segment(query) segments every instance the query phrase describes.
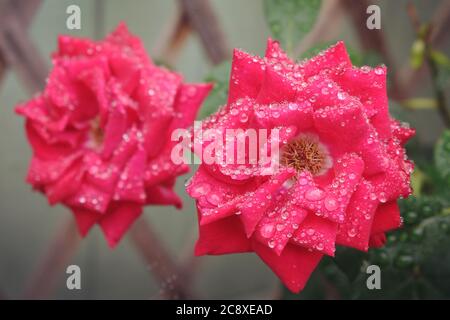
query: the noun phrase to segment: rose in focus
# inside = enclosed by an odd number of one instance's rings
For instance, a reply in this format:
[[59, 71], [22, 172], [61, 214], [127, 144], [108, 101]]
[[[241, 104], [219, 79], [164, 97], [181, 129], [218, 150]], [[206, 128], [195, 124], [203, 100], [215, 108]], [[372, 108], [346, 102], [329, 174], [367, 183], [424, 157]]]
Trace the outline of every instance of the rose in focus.
[[[413, 165], [406, 157], [404, 145], [415, 131], [389, 116], [386, 88], [386, 69], [383, 65], [375, 68], [352, 66], [344, 45], [340, 42], [310, 59], [296, 64], [283, 52], [276, 41], [269, 40], [264, 59], [238, 50], [234, 51], [227, 104], [203, 122], [202, 127], [226, 138], [226, 129], [277, 130], [277, 137], [268, 137], [267, 144], [279, 143], [279, 169], [267, 176], [267, 166], [259, 161], [248, 161], [238, 164], [234, 161], [208, 164], [203, 163], [187, 185], [187, 192], [196, 200], [199, 222], [199, 236], [195, 250], [196, 255], [214, 255], [245, 252], [255, 252], [278, 276], [291, 291], [298, 292], [304, 287], [311, 273], [324, 255], [334, 256], [336, 245], [348, 246], [365, 251], [371, 246], [382, 246], [386, 240], [385, 233], [400, 226], [402, 222], [396, 201], [411, 194], [410, 181]], [[209, 141], [203, 141], [200, 147], [193, 150], [200, 155], [210, 151]], [[227, 150], [214, 150], [215, 154], [227, 154]], [[244, 158], [248, 160], [253, 156], [247, 153]]]

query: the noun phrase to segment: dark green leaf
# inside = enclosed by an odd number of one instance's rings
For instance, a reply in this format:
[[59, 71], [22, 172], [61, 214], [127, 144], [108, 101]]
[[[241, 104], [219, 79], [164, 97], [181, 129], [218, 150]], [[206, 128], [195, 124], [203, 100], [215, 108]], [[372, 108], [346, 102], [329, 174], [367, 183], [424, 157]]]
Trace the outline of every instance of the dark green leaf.
[[313, 57], [318, 54], [322, 51], [335, 44], [337, 42], [335, 41], [330, 41], [328, 42], [320, 43], [311, 47], [302, 53], [300, 56], [301, 59], [308, 59]]
[[436, 50], [432, 50], [430, 54], [438, 69], [438, 73], [437, 82], [438, 86], [443, 90], [444, 90], [449, 87], [450, 83], [450, 60], [447, 56], [447, 55], [442, 52]]
[[[368, 65], [373, 67], [378, 65], [382, 63], [380, 56], [375, 52], [370, 51], [365, 53], [359, 53], [358, 51], [347, 45], [346, 48], [353, 65], [358, 66]], [[314, 46], [303, 52], [300, 57], [302, 59], [308, 59], [318, 54], [322, 51], [337, 43], [334, 41], [328, 41], [330, 42], [321, 43]]]
[[271, 31], [274, 38], [280, 41], [284, 49], [291, 55], [295, 46], [310, 30], [314, 24], [320, 8], [321, 0], [264, 0], [264, 5], [265, 15]]
[[432, 50], [431, 53], [431, 57], [435, 63], [439, 66], [450, 68], [450, 60], [446, 55], [445, 53], [436, 50]]
[[356, 278], [361, 272], [361, 267], [363, 263], [364, 258], [367, 258], [367, 254], [353, 249], [338, 247], [336, 253], [334, 261], [338, 267], [347, 277], [350, 282], [353, 282]]
[[198, 118], [202, 119], [208, 116], [217, 111], [219, 107], [227, 103], [228, 89], [228, 85], [231, 67], [231, 62], [227, 61], [215, 67], [211, 70], [209, 74], [205, 77], [205, 81], [208, 82], [214, 83], [214, 88], [208, 96], [203, 105]]
[[436, 144], [435, 149], [435, 164], [441, 175], [445, 179], [450, 183], [450, 130], [446, 130]]

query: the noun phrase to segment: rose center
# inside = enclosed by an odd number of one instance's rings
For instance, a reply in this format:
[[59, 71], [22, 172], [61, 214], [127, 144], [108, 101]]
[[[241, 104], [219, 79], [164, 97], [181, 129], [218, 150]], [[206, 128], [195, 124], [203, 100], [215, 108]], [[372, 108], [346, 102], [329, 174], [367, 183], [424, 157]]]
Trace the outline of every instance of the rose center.
[[303, 134], [283, 147], [280, 161], [282, 165], [291, 167], [300, 172], [305, 170], [309, 171], [314, 175], [319, 175], [324, 173], [330, 166], [331, 159], [327, 150], [319, 141], [315, 135]]

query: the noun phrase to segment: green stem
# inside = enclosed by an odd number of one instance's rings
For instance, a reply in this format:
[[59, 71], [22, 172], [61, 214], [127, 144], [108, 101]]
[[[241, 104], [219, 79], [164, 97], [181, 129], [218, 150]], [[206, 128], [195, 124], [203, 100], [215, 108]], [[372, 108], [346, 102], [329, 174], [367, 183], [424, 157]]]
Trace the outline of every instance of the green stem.
[[439, 71], [438, 66], [432, 56], [432, 50], [430, 37], [432, 28], [433, 26], [429, 24], [422, 24], [418, 15], [417, 10], [415, 6], [411, 0], [407, 6], [407, 13], [410, 18], [413, 28], [414, 28], [418, 38], [423, 40], [425, 44], [425, 59], [429, 67], [431, 76], [433, 90], [437, 101], [437, 107], [441, 117], [446, 127], [450, 129], [450, 114], [447, 109], [446, 104], [446, 98], [444, 92], [438, 83], [438, 79]]
[[433, 91], [436, 98], [437, 104], [437, 108], [444, 123], [447, 128], [450, 128], [450, 114], [447, 108], [446, 103], [446, 99], [445, 94], [441, 87], [439, 86], [438, 81], [438, 71], [439, 73], [438, 67], [433, 59], [431, 55], [431, 49], [428, 44], [426, 50], [425, 56], [426, 54], [426, 60], [430, 69], [430, 71], [432, 82]]

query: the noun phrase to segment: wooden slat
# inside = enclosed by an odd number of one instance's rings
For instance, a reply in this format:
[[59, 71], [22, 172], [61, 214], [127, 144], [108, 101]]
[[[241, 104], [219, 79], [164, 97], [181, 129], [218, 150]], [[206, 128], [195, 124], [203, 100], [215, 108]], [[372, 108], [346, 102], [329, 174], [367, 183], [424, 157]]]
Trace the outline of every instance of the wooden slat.
[[40, 263], [39, 268], [36, 269], [26, 290], [23, 298], [28, 299], [43, 299], [50, 298], [52, 293], [57, 285], [59, 280], [65, 275], [65, 271], [76, 251], [80, 242], [80, 237], [73, 217], [69, 217], [69, 219], [65, 220], [56, 234], [51, 244], [47, 249], [46, 253]]
[[213, 64], [218, 64], [230, 57], [231, 53], [226, 42], [225, 37], [215, 13], [209, 1], [210, 0], [180, 0], [182, 9], [187, 15], [190, 25], [198, 34], [207, 53], [209, 58]]
[[360, 42], [363, 49], [368, 51], [373, 50], [380, 54], [388, 67], [389, 66], [391, 83], [390, 93], [393, 98], [400, 99], [405, 98], [405, 93], [400, 84], [398, 70], [396, 63], [389, 51], [388, 46], [383, 29], [369, 30], [366, 26], [366, 21], [367, 17], [366, 10], [371, 3], [367, 0], [354, 1], [350, 0], [342, 0], [341, 2], [345, 9], [347, 10], [351, 17]]
[[7, 66], [6, 63], [3, 58], [1, 54], [0, 55], [0, 86], [1, 86], [5, 75], [7, 70]]
[[[42, 2], [41, 0], [0, 0], [0, 30], [3, 24], [2, 21], [4, 21], [8, 15], [14, 14], [25, 28], [28, 28], [31, 24], [34, 17]], [[8, 66], [0, 49], [0, 85], [6, 73]]]
[[191, 293], [186, 286], [185, 279], [181, 270], [165, 248], [151, 227], [150, 223], [142, 216], [132, 227], [129, 232], [130, 240], [150, 269], [152, 274], [160, 286], [162, 297], [168, 299], [185, 299], [192, 298]]
[[42, 0], [1, 0], [5, 3], [7, 10], [12, 10], [16, 13], [18, 18], [23, 25], [28, 28], [31, 24], [36, 13], [42, 4]]
[[0, 49], [4, 59], [8, 65], [14, 69], [30, 94], [40, 90], [44, 87], [47, 74], [47, 69], [46, 62], [41, 55], [29, 37], [24, 27], [16, 15], [11, 14], [1, 21], [0, 34]]
[[174, 64], [180, 53], [182, 48], [185, 44], [188, 37], [192, 32], [192, 29], [190, 25], [186, 14], [182, 10], [178, 9], [175, 15], [169, 21], [169, 22], [152, 50], [152, 57], [161, 59], [170, 66]]

